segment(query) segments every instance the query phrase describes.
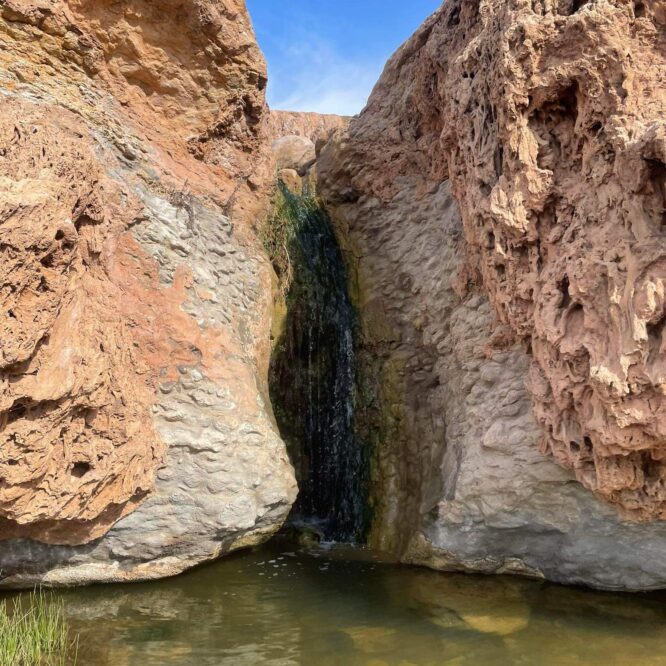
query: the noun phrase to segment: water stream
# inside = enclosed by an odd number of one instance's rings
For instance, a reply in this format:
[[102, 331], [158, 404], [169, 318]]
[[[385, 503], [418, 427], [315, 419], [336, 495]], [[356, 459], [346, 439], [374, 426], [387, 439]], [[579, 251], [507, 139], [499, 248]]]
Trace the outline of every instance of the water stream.
[[290, 270], [290, 287], [286, 297], [287, 315], [282, 335], [276, 346], [271, 365], [271, 396], [280, 430], [287, 444], [296, 469], [300, 493], [291, 518], [292, 524], [308, 524], [317, 528], [327, 541], [354, 542], [362, 539], [367, 522], [366, 497], [367, 453], [354, 428], [355, 380], [354, 338], [356, 334], [357, 318], [347, 290], [347, 277], [342, 255], [325, 210], [314, 195], [297, 196], [282, 187], [283, 216], [288, 218], [289, 230], [285, 240]]

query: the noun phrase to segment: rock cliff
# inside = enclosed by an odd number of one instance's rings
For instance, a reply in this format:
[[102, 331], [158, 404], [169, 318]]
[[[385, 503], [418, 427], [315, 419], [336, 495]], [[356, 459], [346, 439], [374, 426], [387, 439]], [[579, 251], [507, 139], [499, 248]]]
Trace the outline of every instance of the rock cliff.
[[306, 112], [295, 112], [275, 110], [271, 110], [268, 123], [269, 136], [274, 140], [289, 136], [299, 136], [304, 137], [316, 144], [320, 140], [325, 142], [335, 130], [345, 129], [349, 123], [350, 118], [333, 114], [322, 114]]
[[0, 0], [0, 226], [3, 322], [0, 352], [0, 567], [3, 585], [64, 584], [157, 577], [172, 574], [237, 547], [262, 541], [280, 527], [296, 495], [292, 468], [271, 420], [266, 384], [270, 321], [270, 268], [251, 228], [268, 201], [271, 168], [265, 100], [265, 66], [242, 1], [171, 0], [104, 3], [86, 0]]
[[559, 581], [632, 589], [664, 586], [666, 571], [655, 554], [666, 548], [664, 517], [664, 294], [666, 243], [663, 234], [666, 13], [662, 2], [449, 1], [390, 60], [363, 113], [324, 150], [318, 164], [321, 190], [332, 211], [347, 255], [362, 321], [366, 432], [374, 437], [377, 462], [374, 480], [375, 542], [399, 553], [407, 561], [475, 571], [518, 571]]
[[666, 423], [664, 403], [666, 224], [666, 8], [662, 0], [448, 0], [390, 60], [363, 113], [357, 119], [268, 111], [265, 103], [266, 71], [242, 0], [0, 0], [0, 297], [4, 312], [0, 350], [0, 585], [71, 584], [162, 577], [271, 536], [284, 521], [297, 494], [293, 470], [274, 423], [266, 384], [275, 278], [256, 233], [273, 193], [275, 174], [297, 195], [318, 189], [330, 210], [346, 260], [350, 294], [359, 314], [358, 348], [345, 350], [359, 367], [349, 368], [359, 441], [371, 443], [370, 487], [374, 516], [371, 542], [409, 562], [444, 569], [523, 574], [617, 590], [666, 587]]

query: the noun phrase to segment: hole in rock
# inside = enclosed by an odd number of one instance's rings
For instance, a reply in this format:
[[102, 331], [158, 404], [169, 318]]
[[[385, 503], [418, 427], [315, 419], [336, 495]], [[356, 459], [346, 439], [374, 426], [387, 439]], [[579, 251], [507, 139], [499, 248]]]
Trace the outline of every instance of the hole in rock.
[[653, 362], [657, 356], [661, 353], [663, 344], [664, 332], [666, 325], [666, 315], [657, 322], [647, 325], [649, 360]]
[[78, 461], [73, 464], [71, 471], [71, 475], [76, 478], [81, 478], [87, 474], [91, 469], [90, 463], [83, 461]]
[[51, 268], [54, 266], [55, 258], [53, 253], [49, 253], [40, 259], [40, 263], [43, 267], [47, 268]]
[[79, 216], [76, 220], [74, 224], [78, 232], [81, 228], [85, 226], [94, 226], [99, 224], [99, 222], [93, 219], [88, 215], [84, 213]]
[[566, 329], [568, 335], [573, 337], [576, 336], [581, 336], [584, 332], [585, 327], [584, 314], [584, 309], [581, 303], [574, 303], [569, 309], [567, 314]]
[[366, 496], [368, 453], [359, 435], [356, 422], [357, 316], [348, 293], [346, 268], [326, 211], [317, 198], [308, 194], [298, 197], [281, 185], [278, 202], [268, 224], [266, 246], [284, 293], [283, 307], [287, 308], [282, 330], [277, 333], [270, 368], [270, 395], [279, 429], [287, 445], [299, 484], [299, 496], [293, 508], [287, 529], [312, 530], [326, 541], [358, 542], [364, 539], [368, 515]]
[[661, 472], [663, 468], [663, 462], [654, 460], [649, 453], [643, 456], [642, 467], [643, 472], [646, 483], [653, 483], [661, 481], [662, 476]]
[[568, 16], [572, 15], [576, 13], [584, 6], [590, 1], [588, 0], [561, 0], [558, 4], [558, 13], [564, 16]]
[[640, 1], [634, 3], [634, 12], [635, 18], [644, 18], [646, 14], [646, 10], [644, 2]]
[[573, 0], [572, 5], [572, 13], [574, 13], [578, 12], [581, 8], [587, 4], [588, 4], [589, 0]]
[[570, 284], [568, 276], [564, 276], [564, 277], [559, 284], [559, 289], [562, 295], [561, 308], [565, 309], [570, 305], [572, 301], [569, 290]]
[[575, 81], [559, 90], [555, 96], [533, 112], [530, 118], [530, 126], [539, 138], [539, 147], [537, 162], [540, 168], [555, 171], [566, 163], [569, 156], [576, 161], [578, 167], [579, 158], [574, 150], [575, 130], [578, 118], [578, 98], [579, 84]]
[[454, 27], [458, 25], [460, 21], [460, 6], [454, 5], [452, 10], [449, 16], [448, 23], [448, 27]]
[[22, 418], [24, 418], [27, 412], [27, 405], [23, 402], [17, 399], [12, 405], [9, 409], [7, 413], [7, 418], [6, 422], [8, 425], [17, 421]]
[[501, 175], [503, 170], [504, 152], [503, 148], [501, 144], [499, 144], [496, 149], [494, 155], [494, 165], [496, 176], [499, 180], [500, 175]]
[[666, 164], [658, 160], [651, 160], [646, 160], [648, 166], [649, 176], [654, 198], [653, 211], [648, 211], [656, 220], [658, 225], [662, 229], [666, 227]]

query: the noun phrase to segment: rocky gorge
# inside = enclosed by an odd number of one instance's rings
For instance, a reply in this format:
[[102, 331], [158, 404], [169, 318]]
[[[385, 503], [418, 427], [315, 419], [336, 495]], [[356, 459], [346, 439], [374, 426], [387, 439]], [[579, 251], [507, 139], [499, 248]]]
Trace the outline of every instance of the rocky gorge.
[[[266, 70], [243, 0], [170, 0], [104, 3], [93, 0], [0, 0], [0, 236], [3, 316], [0, 371], [0, 586], [23, 587], [162, 578], [270, 538], [284, 525], [300, 491], [318, 511], [362, 494], [368, 512], [330, 510], [356, 526], [336, 530], [406, 562], [441, 570], [516, 574], [605, 589], [642, 590], [666, 588], [664, 360], [666, 167], [666, 6], [662, 0], [448, 0], [389, 61], [362, 114], [353, 118], [269, 111], [265, 101]], [[293, 237], [303, 258], [325, 257], [303, 274], [294, 260]], [[317, 368], [317, 397], [298, 382]], [[297, 217], [275, 218], [281, 196]], [[332, 451], [324, 474], [312, 451]], [[265, 236], [277, 218], [282, 236]]]

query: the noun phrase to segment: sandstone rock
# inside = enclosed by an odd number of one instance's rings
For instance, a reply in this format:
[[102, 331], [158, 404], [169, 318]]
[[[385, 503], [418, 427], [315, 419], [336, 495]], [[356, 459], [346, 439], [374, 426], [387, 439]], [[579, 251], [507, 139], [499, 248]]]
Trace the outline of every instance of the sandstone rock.
[[139, 216], [140, 208], [121, 206], [121, 188], [104, 174], [94, 156], [92, 141], [80, 134], [75, 115], [9, 99], [0, 110], [3, 156], [0, 166], [3, 263], [0, 267], [5, 315], [1, 333], [0, 363], [2, 439], [0, 454], [2, 537], [29, 536], [56, 543], [82, 543], [105, 533], [114, 522], [133, 509], [153, 490], [155, 473], [164, 460], [164, 445], [155, 431], [150, 409], [157, 388], [159, 368], [151, 365], [142, 348], [140, 329], [130, 325], [122, 306], [132, 288], [123, 275], [112, 275], [114, 256], [126, 230], [125, 214]]
[[322, 114], [307, 112], [298, 112], [271, 110], [269, 116], [267, 125], [268, 133], [272, 140], [287, 136], [301, 136], [310, 139], [315, 145], [321, 141], [325, 143], [336, 130], [344, 130], [348, 125], [351, 118], [332, 114]]
[[277, 170], [289, 169], [296, 171], [300, 176], [304, 176], [308, 169], [313, 165], [316, 160], [316, 156], [314, 143], [309, 138], [298, 136], [285, 136], [273, 141], [272, 148]]
[[4, 321], [0, 354], [0, 585], [21, 586], [131, 580], [165, 576], [272, 535], [285, 519], [296, 493], [292, 468], [273, 425], [266, 387], [270, 321], [270, 269], [251, 227], [268, 201], [270, 168], [264, 99], [265, 67], [242, 2], [120, 2], [0, 0], [0, 87], [3, 97], [0, 128], [0, 206]]
[[297, 195], [301, 195], [303, 192], [303, 181], [296, 170], [292, 169], [282, 169], [277, 173], [278, 180], [286, 186], [288, 190]]
[[[666, 570], [658, 554], [666, 549], [666, 525], [659, 521], [641, 525], [629, 519], [662, 516], [661, 450], [664, 446], [660, 338], [664, 242], [657, 224], [664, 97], [658, 84], [665, 71], [661, 4], [588, 3], [577, 9], [569, 3], [447, 2], [391, 59], [364, 112], [319, 156], [320, 189], [330, 206], [347, 256], [363, 327], [364, 392], [369, 396], [361, 419], [379, 454], [373, 486], [376, 515], [373, 541], [409, 561], [443, 569], [524, 574], [612, 589], [652, 589], [666, 585]], [[452, 194], [461, 202], [462, 221]]]
[[[543, 436], [542, 449], [574, 472], [581, 483], [618, 508], [623, 515], [642, 520], [666, 518], [666, 416], [664, 343], [666, 260], [664, 177], [666, 173], [666, 93], [664, 89], [666, 16], [662, 2], [630, 3], [619, 2], [575, 3], [565, 1], [528, 7], [512, 2], [502, 11], [484, 5], [476, 16], [470, 3], [460, 4], [460, 28], [445, 27], [456, 8], [442, 14], [425, 50], [455, 35], [447, 60], [451, 65], [440, 85], [451, 91], [446, 81], [461, 80], [458, 102], [449, 95], [441, 106], [444, 132], [440, 144], [447, 156], [455, 194], [461, 204], [470, 264], [475, 266], [499, 316], [530, 352], [531, 390]], [[445, 65], [428, 59], [431, 74]], [[464, 78], [466, 73], [483, 71], [488, 74]], [[497, 66], [488, 73], [488, 62]]]

